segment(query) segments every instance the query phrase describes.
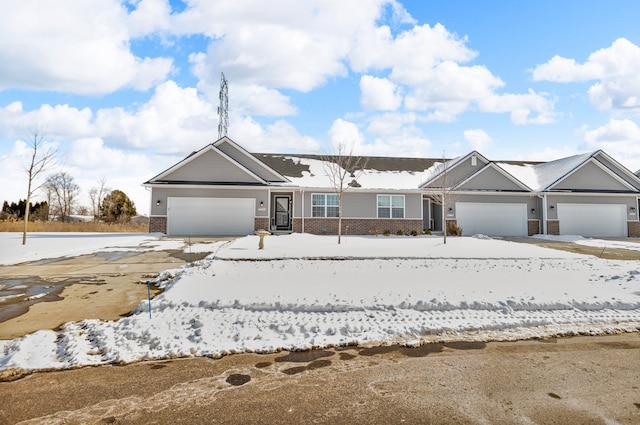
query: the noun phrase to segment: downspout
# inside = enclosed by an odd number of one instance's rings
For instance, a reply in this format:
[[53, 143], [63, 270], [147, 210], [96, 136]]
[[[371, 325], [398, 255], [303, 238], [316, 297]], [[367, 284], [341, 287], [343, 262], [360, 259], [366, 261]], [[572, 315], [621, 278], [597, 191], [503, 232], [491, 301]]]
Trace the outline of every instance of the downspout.
[[304, 189], [300, 189], [301, 191], [301, 206], [302, 210], [301, 211], [301, 233], [305, 233], [305, 214], [304, 195]]
[[542, 196], [538, 194], [538, 196], [542, 198], [542, 212], [541, 216], [542, 222], [542, 234], [546, 235], [547, 233], [547, 196], [545, 192]]

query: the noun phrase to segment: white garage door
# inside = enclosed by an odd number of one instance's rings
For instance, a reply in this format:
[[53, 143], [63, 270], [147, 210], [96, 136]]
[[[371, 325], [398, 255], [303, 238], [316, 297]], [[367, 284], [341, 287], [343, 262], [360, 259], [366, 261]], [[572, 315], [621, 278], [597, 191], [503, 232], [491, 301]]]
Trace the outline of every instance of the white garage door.
[[478, 203], [470, 203], [458, 202], [456, 205], [456, 217], [458, 226], [462, 228], [464, 235], [469, 235], [480, 234], [502, 236], [528, 236], [527, 219], [527, 208], [526, 204], [500, 204]]
[[169, 197], [167, 203], [167, 231], [169, 235], [194, 236], [213, 236], [218, 235], [225, 236], [250, 234], [254, 231], [255, 199], [239, 199], [225, 198], [221, 199], [211, 198], [189, 198]]
[[573, 235], [607, 237], [627, 237], [626, 211], [626, 205], [622, 204], [597, 205], [589, 204], [563, 204], [559, 203], [557, 206], [558, 211], [559, 229], [561, 235]]

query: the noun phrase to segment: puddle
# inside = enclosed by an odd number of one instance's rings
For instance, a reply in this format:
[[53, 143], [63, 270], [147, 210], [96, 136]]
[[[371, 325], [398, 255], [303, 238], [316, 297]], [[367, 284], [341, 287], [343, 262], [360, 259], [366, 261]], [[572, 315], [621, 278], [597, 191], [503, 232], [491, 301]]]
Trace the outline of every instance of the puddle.
[[322, 350], [309, 350], [311, 351], [291, 352], [285, 356], [279, 357], [274, 360], [277, 362], [311, 362], [321, 358], [333, 356], [335, 353], [330, 351]]
[[24, 264], [31, 266], [37, 266], [53, 264], [54, 263], [64, 261], [70, 259], [67, 257], [57, 257], [59, 258], [54, 258], [44, 259], [32, 262], [28, 262]]
[[234, 386], [240, 386], [250, 382], [251, 378], [249, 375], [239, 374], [233, 374], [228, 377], [227, 376], [226, 382]]
[[430, 344], [425, 344], [418, 347], [409, 347], [396, 345], [365, 348], [357, 350], [359, 355], [366, 356], [382, 355], [392, 353], [397, 353], [409, 357], [424, 357], [430, 354], [442, 352], [444, 344], [438, 343], [428, 343]]
[[453, 342], [445, 343], [444, 346], [448, 348], [459, 350], [473, 350], [482, 349], [486, 348], [486, 342], [468, 342], [460, 341], [458, 342]]
[[111, 252], [99, 252], [95, 253], [95, 257], [103, 259], [106, 261], [116, 261], [125, 258], [136, 256], [142, 253], [138, 251], [113, 251]]
[[59, 295], [66, 286], [79, 283], [84, 284], [105, 284], [105, 281], [92, 277], [78, 277], [57, 282], [44, 280], [37, 277], [26, 277], [22, 278], [0, 279], [0, 323], [14, 318], [26, 313], [31, 305], [41, 302], [61, 301]]

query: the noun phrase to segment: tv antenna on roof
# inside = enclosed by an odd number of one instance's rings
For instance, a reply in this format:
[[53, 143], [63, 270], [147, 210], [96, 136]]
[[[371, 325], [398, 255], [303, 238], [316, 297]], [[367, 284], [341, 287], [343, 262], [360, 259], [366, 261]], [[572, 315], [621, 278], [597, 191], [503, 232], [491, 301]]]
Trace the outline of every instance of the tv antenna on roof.
[[219, 95], [220, 105], [218, 108], [219, 121], [218, 130], [218, 139], [227, 136], [228, 126], [228, 83], [223, 72], [222, 74], [221, 72], [220, 89]]

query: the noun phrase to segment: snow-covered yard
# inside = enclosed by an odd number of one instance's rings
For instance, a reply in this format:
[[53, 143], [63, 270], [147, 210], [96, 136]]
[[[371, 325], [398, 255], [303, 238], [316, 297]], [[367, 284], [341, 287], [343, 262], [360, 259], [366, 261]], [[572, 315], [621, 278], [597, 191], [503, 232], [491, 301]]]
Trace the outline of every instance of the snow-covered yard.
[[[228, 242], [218, 242], [208, 247], [214, 254], [197, 263], [162, 273], [157, 283], [167, 290], [151, 302], [151, 318], [146, 299], [141, 302], [134, 315], [114, 322], [91, 320], [65, 324], [59, 331], [44, 330], [10, 341], [0, 342], [0, 369], [21, 368], [26, 370], [70, 367], [182, 356], [215, 356], [248, 351], [265, 352], [347, 344], [373, 344], [400, 343], [412, 345], [439, 340], [502, 340], [579, 333], [595, 333], [640, 329], [640, 273], [637, 262], [607, 260], [524, 244], [479, 237], [449, 238], [446, 246], [439, 237], [346, 237], [339, 246], [334, 236], [291, 235], [267, 237], [265, 250], [258, 250], [258, 237], [251, 236]], [[175, 249], [180, 242], [147, 235], [97, 242], [87, 235], [82, 243], [94, 249]], [[36, 238], [28, 241], [40, 257], [55, 257], [72, 250], [65, 245], [81, 245], [77, 240], [63, 236], [57, 239], [53, 253], [39, 246]], [[19, 255], [5, 256], [7, 242], [0, 239], [4, 264]], [[638, 248], [638, 243], [617, 241], [618, 247]], [[609, 244], [604, 241], [575, 239], [575, 243]], [[27, 250], [18, 257], [22, 261], [30, 256]]]

